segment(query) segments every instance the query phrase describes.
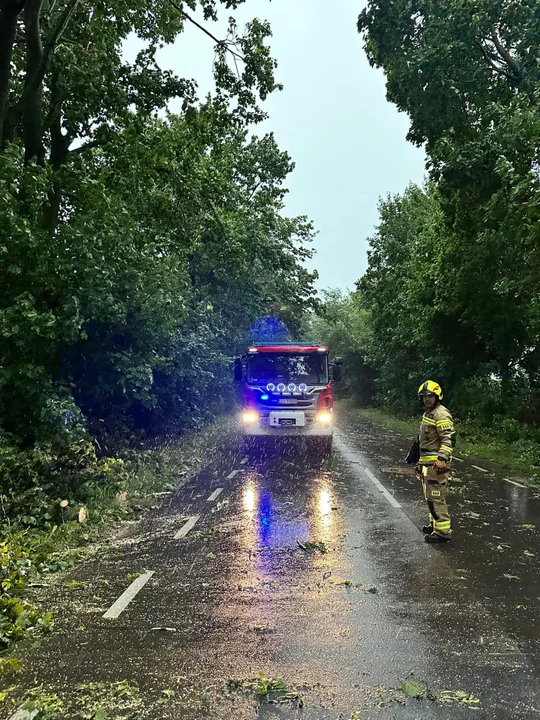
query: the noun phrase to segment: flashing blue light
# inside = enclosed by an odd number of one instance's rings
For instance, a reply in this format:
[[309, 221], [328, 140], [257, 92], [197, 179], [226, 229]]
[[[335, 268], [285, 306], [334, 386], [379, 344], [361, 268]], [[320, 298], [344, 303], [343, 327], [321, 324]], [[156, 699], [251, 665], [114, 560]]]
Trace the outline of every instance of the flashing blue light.
[[269, 400], [269, 396], [268, 394], [264, 394], [260, 396], [262, 401], [266, 401]]

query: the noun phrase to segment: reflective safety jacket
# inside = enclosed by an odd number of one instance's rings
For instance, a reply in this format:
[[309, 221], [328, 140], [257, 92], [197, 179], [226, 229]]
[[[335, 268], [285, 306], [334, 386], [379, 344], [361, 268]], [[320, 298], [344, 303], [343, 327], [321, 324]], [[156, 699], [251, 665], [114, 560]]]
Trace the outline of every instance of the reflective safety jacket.
[[455, 431], [452, 417], [448, 409], [439, 403], [433, 410], [424, 413], [421, 424], [419, 437], [420, 443], [420, 456], [419, 463], [425, 465], [431, 465], [440, 457], [449, 463], [452, 459], [453, 449], [455, 442]]

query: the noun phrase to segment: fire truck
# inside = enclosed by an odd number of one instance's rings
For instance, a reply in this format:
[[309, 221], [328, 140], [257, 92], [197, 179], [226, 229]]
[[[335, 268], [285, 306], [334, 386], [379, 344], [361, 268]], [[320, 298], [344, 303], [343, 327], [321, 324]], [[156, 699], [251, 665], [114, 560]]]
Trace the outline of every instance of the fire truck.
[[243, 385], [242, 423], [247, 446], [253, 446], [258, 438], [299, 436], [313, 438], [323, 451], [329, 453], [331, 449], [333, 432], [333, 412], [334, 400], [331, 382], [341, 380], [341, 358], [337, 358], [331, 363], [329, 359], [329, 348], [318, 343], [285, 343], [277, 344], [255, 344], [248, 347], [245, 355], [235, 361], [235, 379]]

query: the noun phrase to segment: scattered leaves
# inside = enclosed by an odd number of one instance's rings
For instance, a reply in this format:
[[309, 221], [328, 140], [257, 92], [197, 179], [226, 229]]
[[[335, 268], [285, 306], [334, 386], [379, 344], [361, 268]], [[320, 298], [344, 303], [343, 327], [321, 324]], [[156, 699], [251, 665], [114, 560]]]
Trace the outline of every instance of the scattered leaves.
[[416, 698], [418, 699], [424, 696], [425, 689], [416, 682], [414, 681], [405, 681], [399, 688], [404, 695], [409, 698]]
[[228, 686], [229, 690], [238, 690], [242, 688], [250, 691], [260, 700], [275, 704], [282, 704], [294, 701], [301, 707], [303, 706], [303, 701], [295, 689], [289, 687], [282, 678], [268, 678], [263, 671], [259, 671], [256, 680], [252, 681], [248, 681], [228, 680]]
[[308, 541], [302, 543], [297, 540], [297, 545], [303, 550], [307, 552], [311, 552], [318, 551], [322, 553], [327, 553], [328, 549], [325, 543], [321, 541], [316, 542]]
[[4, 702], [9, 696], [11, 693], [15, 691], [18, 687], [17, 685], [14, 685], [7, 688], [2, 691], [0, 691], [0, 702]]
[[441, 692], [438, 698], [439, 702], [444, 704], [459, 703], [470, 706], [477, 706], [480, 704], [480, 700], [473, 695], [464, 691], [459, 690], [457, 691], [445, 691]]
[[21, 670], [20, 661], [15, 657], [11, 658], [0, 658], [0, 677], [5, 670], [11, 670], [17, 672]]
[[87, 587], [85, 583], [73, 579], [73, 580], [66, 582], [65, 586], [69, 589], [72, 590], [79, 589], [83, 589]]

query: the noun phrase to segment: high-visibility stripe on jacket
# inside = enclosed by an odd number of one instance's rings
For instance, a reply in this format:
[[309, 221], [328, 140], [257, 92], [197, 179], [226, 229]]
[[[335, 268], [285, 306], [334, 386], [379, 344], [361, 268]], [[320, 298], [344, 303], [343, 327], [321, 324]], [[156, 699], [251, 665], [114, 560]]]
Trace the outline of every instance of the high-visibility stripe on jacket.
[[439, 403], [433, 410], [424, 413], [421, 424], [419, 437], [420, 443], [420, 464], [433, 464], [439, 457], [449, 462], [452, 458], [455, 434], [453, 419], [448, 409]]

